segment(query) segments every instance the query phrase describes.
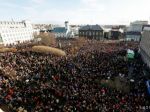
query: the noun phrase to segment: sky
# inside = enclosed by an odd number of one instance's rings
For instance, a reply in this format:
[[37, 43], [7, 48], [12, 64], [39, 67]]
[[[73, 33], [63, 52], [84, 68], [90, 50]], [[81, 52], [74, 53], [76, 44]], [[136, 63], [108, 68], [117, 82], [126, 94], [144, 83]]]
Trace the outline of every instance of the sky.
[[69, 21], [70, 24], [97, 24], [106, 25], [123, 24], [127, 25], [131, 22], [137, 20], [150, 20], [150, 0], [0, 0], [0, 21], [6, 20], [7, 21], [14, 19], [12, 20], [18, 21], [25, 20], [29, 20], [33, 23], [42, 23], [59, 24], [63, 24], [65, 20], [66, 21]]

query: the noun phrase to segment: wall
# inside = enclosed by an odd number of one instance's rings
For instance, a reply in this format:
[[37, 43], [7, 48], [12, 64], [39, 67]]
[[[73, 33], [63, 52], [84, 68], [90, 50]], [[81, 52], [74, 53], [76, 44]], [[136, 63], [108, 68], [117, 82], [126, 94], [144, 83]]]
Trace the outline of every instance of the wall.
[[79, 37], [85, 37], [89, 39], [93, 39], [102, 40], [103, 38], [103, 31], [97, 30], [99, 31], [93, 30], [79, 30]]
[[144, 31], [142, 37], [140, 44], [140, 52], [142, 57], [145, 62], [146, 63], [147, 63], [150, 68], [150, 31]]
[[140, 41], [141, 37], [140, 35], [126, 35], [126, 41], [133, 41], [131, 40], [136, 41]]

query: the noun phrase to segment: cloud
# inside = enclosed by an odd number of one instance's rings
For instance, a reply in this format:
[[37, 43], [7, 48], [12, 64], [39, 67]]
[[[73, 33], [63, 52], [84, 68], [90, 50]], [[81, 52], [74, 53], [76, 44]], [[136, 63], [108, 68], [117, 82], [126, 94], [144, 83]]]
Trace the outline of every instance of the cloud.
[[46, 0], [32, 0], [33, 3], [40, 4], [46, 2]]
[[22, 6], [20, 6], [17, 4], [16, 4], [9, 2], [2, 2], [1, 4], [0, 2], [0, 6], [4, 6], [10, 8], [20, 8]]
[[[28, 19], [34, 22], [46, 22], [59, 24], [65, 22], [63, 21], [68, 20], [73, 24], [116, 24], [116, 23], [120, 24], [124, 23], [127, 24], [131, 21], [138, 20], [145, 20], [149, 19], [150, 15], [149, 14], [150, 9], [149, 4], [150, 4], [150, 0], [98, 0], [27, 0], [23, 3], [18, 2], [18, 0], [14, 0], [10, 2], [10, 0], [0, 0], [1, 1], [0, 6], [0, 14], [5, 16], [0, 17], [2, 18], [16, 18], [16, 17], [20, 19]], [[72, 1], [70, 2], [67, 1]]]
[[92, 6], [96, 6], [99, 1], [100, 0], [81, 0], [81, 2], [87, 5]]
[[91, 12], [101, 12], [105, 10], [106, 8], [106, 6], [101, 2], [99, 1], [101, 0], [81, 0], [82, 8], [81, 6], [80, 11]]

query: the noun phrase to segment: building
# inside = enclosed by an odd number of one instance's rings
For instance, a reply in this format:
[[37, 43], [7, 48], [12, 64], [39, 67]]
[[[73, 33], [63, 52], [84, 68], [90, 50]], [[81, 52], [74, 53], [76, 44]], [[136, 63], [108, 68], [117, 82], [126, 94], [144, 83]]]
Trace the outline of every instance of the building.
[[33, 31], [32, 24], [28, 21], [17, 22], [13, 21], [0, 21], [0, 44], [6, 45], [13, 44], [17, 44], [19, 41], [19, 43], [31, 40], [33, 39]]
[[78, 25], [70, 25], [70, 30], [75, 34], [73, 35], [78, 36], [79, 34], [79, 30], [80, 26]]
[[133, 31], [127, 31], [129, 32], [125, 32], [126, 37], [126, 41], [140, 41], [141, 39], [142, 33], [141, 32]]
[[126, 34], [125, 32], [126, 36], [126, 40], [129, 41], [140, 41], [142, 36], [142, 34], [141, 34], [143, 30], [143, 26], [148, 24], [148, 21], [133, 21], [135, 22], [131, 22], [129, 27], [127, 29]]
[[51, 30], [52, 29], [52, 25], [50, 24], [32, 24], [33, 28], [34, 29], [46, 30], [44, 29], [48, 30]]
[[97, 25], [85, 25], [87, 26], [82, 26], [79, 30], [79, 37], [84, 37], [88, 39], [92, 39], [101, 40], [105, 39], [103, 37], [103, 30], [101, 26]]
[[122, 39], [124, 36], [124, 31], [126, 28], [126, 26], [124, 25], [105, 25], [104, 27], [103, 25], [104, 34], [104, 38], [107, 39], [111, 39], [115, 40]]
[[112, 27], [111, 32], [110, 30], [111, 34], [110, 32], [111, 36], [111, 39], [117, 40], [123, 37], [123, 32], [124, 34], [123, 28], [122, 30], [119, 26], [117, 27]]
[[56, 27], [58, 28], [54, 28], [53, 31], [55, 33], [55, 37], [58, 38], [66, 38], [67, 36], [67, 29], [66, 29], [63, 27]]
[[32, 24], [33, 28], [33, 30], [34, 34], [39, 35], [41, 31], [43, 33], [46, 32], [52, 32], [52, 25], [50, 24]]
[[144, 25], [142, 31], [150, 31], [150, 25], [148, 24], [149, 25]]
[[67, 20], [65, 23], [65, 27], [55, 27], [52, 32], [54, 32], [56, 38], [74, 38], [74, 34], [70, 29], [69, 23]]
[[104, 38], [107, 39], [111, 39], [111, 29], [109, 28], [103, 28], [104, 34]]
[[140, 44], [140, 53], [142, 57], [142, 58], [146, 64], [150, 67], [150, 30], [145, 30], [142, 35], [141, 41]]
[[148, 21], [133, 21], [135, 22], [131, 22], [130, 25], [130, 26], [127, 30], [127, 31], [131, 31], [140, 32], [142, 31], [144, 25], [148, 25]]

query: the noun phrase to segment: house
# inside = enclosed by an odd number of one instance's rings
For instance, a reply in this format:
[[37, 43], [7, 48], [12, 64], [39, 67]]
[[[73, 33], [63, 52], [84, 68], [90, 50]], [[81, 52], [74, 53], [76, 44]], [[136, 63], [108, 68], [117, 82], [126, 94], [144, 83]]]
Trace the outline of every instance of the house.
[[102, 30], [101, 26], [97, 25], [85, 25], [87, 26], [82, 26], [79, 30], [79, 37], [84, 37], [88, 39], [92, 39], [101, 40], [105, 39], [103, 37], [103, 28]]
[[110, 30], [111, 35], [111, 39], [112, 39], [116, 40], [121, 38], [122, 36], [123, 38], [123, 31], [124, 33], [123, 29], [122, 29], [119, 27], [112, 27], [111, 32]]
[[65, 23], [65, 27], [55, 27], [52, 32], [54, 32], [56, 38], [73, 38], [74, 37], [74, 33], [70, 30], [69, 22], [67, 20]]
[[104, 31], [104, 38], [107, 39], [111, 39], [111, 31], [110, 33], [111, 29], [105, 28]]
[[123, 38], [124, 31], [126, 27], [125, 25], [105, 25], [104, 27], [103, 25], [104, 34], [104, 38], [107, 39], [111, 39], [116, 40], [122, 38]]

